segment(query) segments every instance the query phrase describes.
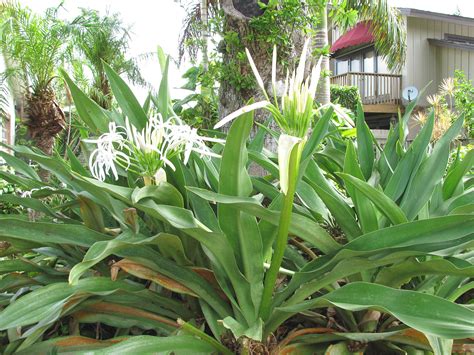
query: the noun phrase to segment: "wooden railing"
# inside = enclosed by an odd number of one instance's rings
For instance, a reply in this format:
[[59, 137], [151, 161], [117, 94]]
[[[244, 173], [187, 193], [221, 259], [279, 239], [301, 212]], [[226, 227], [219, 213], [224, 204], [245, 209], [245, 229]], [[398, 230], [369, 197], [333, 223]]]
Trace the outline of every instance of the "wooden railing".
[[350, 72], [331, 77], [331, 84], [334, 84], [342, 86], [354, 86], [358, 87], [362, 102], [365, 105], [380, 104], [399, 104], [401, 92], [401, 75], [391, 74], [368, 73], [356, 72]]

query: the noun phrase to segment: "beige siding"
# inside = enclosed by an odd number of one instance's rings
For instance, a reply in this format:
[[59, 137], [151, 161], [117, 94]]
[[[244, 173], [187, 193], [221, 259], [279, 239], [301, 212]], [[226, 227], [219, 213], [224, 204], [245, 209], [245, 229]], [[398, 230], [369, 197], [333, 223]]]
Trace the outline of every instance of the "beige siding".
[[[453, 48], [437, 47], [429, 44], [428, 38], [443, 39], [445, 33], [474, 37], [474, 21], [472, 26], [428, 19], [409, 17], [407, 20], [407, 54], [406, 63], [403, 73], [402, 86], [404, 87], [413, 85], [420, 89], [432, 81], [431, 85], [427, 88], [426, 95], [435, 93], [439, 85], [444, 78], [453, 76], [455, 70], [463, 70], [470, 79], [474, 81], [474, 51]], [[426, 105], [426, 100], [422, 100], [420, 105]]]

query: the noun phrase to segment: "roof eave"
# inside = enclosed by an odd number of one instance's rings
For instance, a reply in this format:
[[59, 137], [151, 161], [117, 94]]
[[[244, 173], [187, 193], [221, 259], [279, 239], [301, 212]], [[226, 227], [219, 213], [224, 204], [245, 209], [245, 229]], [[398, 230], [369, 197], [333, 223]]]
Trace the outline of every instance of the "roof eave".
[[407, 17], [422, 18], [448, 22], [453, 23], [474, 26], [474, 18], [454, 15], [445, 14], [423, 10], [416, 9], [410, 8], [398, 8], [401, 14]]

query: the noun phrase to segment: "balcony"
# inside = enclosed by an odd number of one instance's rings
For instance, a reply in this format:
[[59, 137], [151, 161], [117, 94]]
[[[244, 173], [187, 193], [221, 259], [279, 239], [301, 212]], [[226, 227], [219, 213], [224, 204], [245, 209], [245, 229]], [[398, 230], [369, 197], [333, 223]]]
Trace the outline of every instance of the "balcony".
[[358, 87], [361, 98], [364, 108], [364, 112], [381, 113], [397, 113], [401, 100], [401, 75], [391, 74], [370, 73], [356, 72], [349, 72], [331, 77], [331, 84], [343, 86], [354, 86]]

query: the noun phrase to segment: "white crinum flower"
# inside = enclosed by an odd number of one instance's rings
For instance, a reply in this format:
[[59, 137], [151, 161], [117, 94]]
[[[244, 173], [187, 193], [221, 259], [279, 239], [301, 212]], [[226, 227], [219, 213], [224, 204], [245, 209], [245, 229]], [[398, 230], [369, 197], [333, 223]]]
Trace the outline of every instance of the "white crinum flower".
[[97, 144], [97, 148], [92, 152], [89, 162], [90, 169], [94, 177], [103, 181], [111, 172], [117, 181], [118, 177], [117, 164], [140, 175], [153, 178], [157, 182], [166, 181], [165, 166], [175, 169], [171, 159], [177, 155], [184, 154], [184, 163], [188, 162], [191, 152], [196, 152], [202, 156], [218, 156], [206, 146], [205, 142], [216, 142], [223, 143], [223, 140], [199, 136], [197, 130], [183, 124], [175, 124], [172, 119], [166, 121], [159, 115], [149, 119], [144, 129], [139, 130], [126, 119], [125, 127], [118, 127], [114, 124], [109, 124], [109, 131], [98, 138], [86, 142]]
[[103, 134], [96, 139], [91, 139], [83, 140], [86, 142], [96, 144], [97, 148], [92, 152], [89, 158], [89, 165], [92, 175], [99, 180], [104, 181], [106, 177], [111, 171], [116, 181], [118, 178], [118, 174], [114, 163], [118, 160], [120, 160], [129, 167], [130, 161], [127, 155], [119, 150], [124, 147], [126, 141], [124, 132], [120, 132], [121, 128], [116, 126], [115, 122], [111, 122], [109, 125], [109, 132]]

